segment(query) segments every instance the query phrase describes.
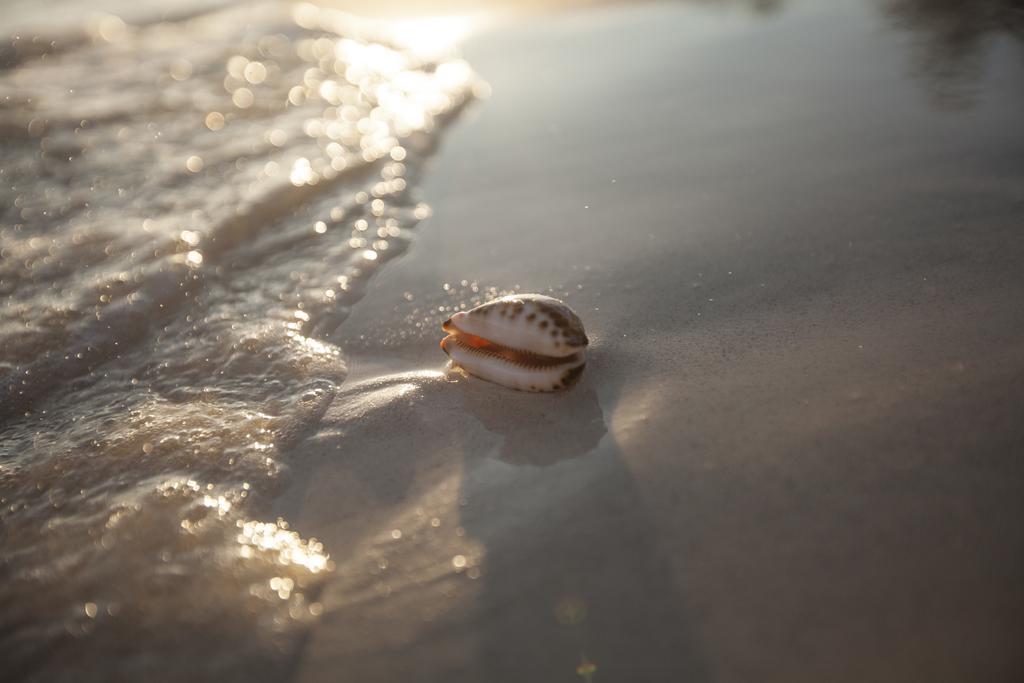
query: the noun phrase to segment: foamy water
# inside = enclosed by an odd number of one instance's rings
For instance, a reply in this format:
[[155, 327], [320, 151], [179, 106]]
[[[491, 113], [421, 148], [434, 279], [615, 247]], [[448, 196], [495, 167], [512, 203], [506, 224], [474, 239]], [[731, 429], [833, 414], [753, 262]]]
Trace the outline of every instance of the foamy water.
[[274, 677], [287, 670], [305, 629], [323, 612], [317, 596], [335, 551], [267, 514], [268, 503], [288, 481], [289, 450], [321, 416], [347, 374], [338, 329], [376, 271], [409, 247], [412, 232], [430, 208], [416, 198], [416, 180], [441, 128], [482, 86], [469, 65], [455, 57], [404, 44], [384, 27], [307, 6], [292, 10], [257, 5], [132, 26], [111, 15], [90, 23], [88, 32], [12, 39], [0, 81], [3, 162], [0, 166], [0, 421], [0, 492], [4, 551], [0, 560], [0, 644], [6, 673], [38, 680], [76, 680], [112, 655], [126, 678], [157, 674], [172, 679], [200, 669], [207, 675]]

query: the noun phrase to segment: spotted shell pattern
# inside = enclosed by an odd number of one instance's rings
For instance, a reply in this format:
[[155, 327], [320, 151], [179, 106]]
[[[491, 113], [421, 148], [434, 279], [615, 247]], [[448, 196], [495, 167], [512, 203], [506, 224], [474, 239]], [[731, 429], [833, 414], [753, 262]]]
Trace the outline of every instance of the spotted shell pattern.
[[[465, 312], [456, 313], [443, 326], [451, 334], [440, 344], [454, 363], [473, 375], [512, 388], [527, 391], [552, 391], [570, 386], [578, 379], [586, 362], [585, 353], [588, 341], [583, 325], [578, 316], [564, 303], [554, 298], [535, 294], [522, 294], [502, 297]], [[485, 340], [499, 349], [466, 343], [467, 335]]]

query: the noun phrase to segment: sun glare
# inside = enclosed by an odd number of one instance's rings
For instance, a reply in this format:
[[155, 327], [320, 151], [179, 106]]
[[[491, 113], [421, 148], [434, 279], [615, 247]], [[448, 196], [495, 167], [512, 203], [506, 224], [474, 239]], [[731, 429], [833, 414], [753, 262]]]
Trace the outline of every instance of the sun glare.
[[394, 22], [392, 34], [397, 43], [423, 57], [435, 57], [448, 53], [479, 27], [483, 21], [480, 17], [471, 15], [453, 15], [449, 16], [423, 18]]

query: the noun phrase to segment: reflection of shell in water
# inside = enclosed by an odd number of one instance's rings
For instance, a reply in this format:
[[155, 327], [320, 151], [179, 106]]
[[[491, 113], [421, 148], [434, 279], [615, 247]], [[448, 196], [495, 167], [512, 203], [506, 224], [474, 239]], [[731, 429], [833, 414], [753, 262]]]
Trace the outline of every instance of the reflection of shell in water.
[[465, 312], [456, 313], [442, 326], [449, 335], [442, 340], [441, 347], [451, 358], [454, 363], [472, 375], [515, 389], [527, 391], [551, 391], [571, 386], [582, 372], [586, 361], [585, 352], [588, 340], [579, 317], [560, 300], [536, 294], [518, 294], [500, 298]]

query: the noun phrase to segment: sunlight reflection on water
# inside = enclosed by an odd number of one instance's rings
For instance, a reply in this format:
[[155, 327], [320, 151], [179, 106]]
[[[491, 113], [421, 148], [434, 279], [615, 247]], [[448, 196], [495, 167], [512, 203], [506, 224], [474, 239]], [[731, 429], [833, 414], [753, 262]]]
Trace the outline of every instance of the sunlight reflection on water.
[[[6, 299], [0, 322], [0, 413], [5, 421], [0, 461], [0, 499], [5, 509], [5, 563], [11, 574], [0, 595], [15, 606], [0, 618], [10, 671], [61, 678], [121, 641], [138, 653], [136, 672], [277, 675], [306, 624], [324, 611], [316, 596], [333, 563], [330, 550], [281, 519], [263, 522], [267, 502], [287, 483], [289, 451], [321, 416], [347, 372], [341, 350], [331, 337], [376, 270], [408, 247], [412, 229], [430, 210], [414, 198], [415, 184], [440, 128], [483, 86], [470, 67], [454, 54], [453, 43], [470, 25], [454, 19], [393, 27], [305, 4], [292, 8], [258, 5], [145, 24], [107, 16], [91, 24], [92, 40], [73, 46], [56, 34], [51, 43], [70, 46], [0, 72], [5, 140], [0, 286]], [[189, 658], [176, 657], [165, 645], [179, 638], [188, 643]], [[40, 664], [37, 653], [57, 649], [64, 654]], [[212, 628], [217, 639], [194, 638], [192, 631]]]

